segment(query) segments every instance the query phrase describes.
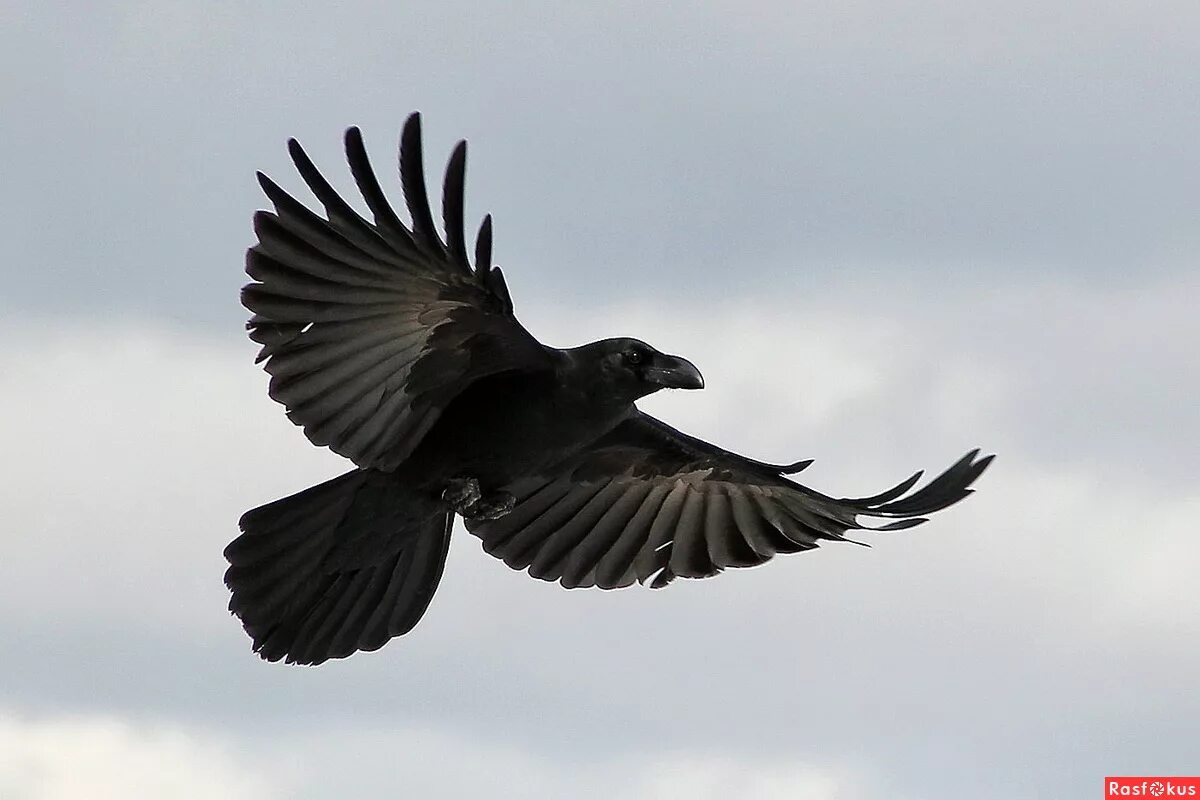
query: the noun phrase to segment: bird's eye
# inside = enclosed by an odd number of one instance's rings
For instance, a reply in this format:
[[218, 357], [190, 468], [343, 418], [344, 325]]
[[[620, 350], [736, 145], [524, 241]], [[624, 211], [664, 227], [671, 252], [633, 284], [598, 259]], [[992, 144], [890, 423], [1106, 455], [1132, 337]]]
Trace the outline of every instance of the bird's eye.
[[635, 366], [641, 364], [644, 360], [644, 355], [642, 352], [634, 350], [627, 353], [626, 358], [627, 363]]

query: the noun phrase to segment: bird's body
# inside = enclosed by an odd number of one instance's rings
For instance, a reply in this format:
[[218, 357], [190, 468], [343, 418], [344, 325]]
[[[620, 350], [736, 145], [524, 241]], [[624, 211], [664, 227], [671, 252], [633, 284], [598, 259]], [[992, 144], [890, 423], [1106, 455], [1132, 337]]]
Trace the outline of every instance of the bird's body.
[[677, 431], [636, 409], [637, 399], [663, 388], [702, 389], [703, 381], [693, 364], [633, 338], [605, 339], [565, 351], [540, 344], [517, 322], [502, 273], [491, 265], [491, 218], [481, 228], [471, 268], [462, 231], [464, 144], [450, 158], [443, 197], [446, 242], [436, 234], [425, 189], [418, 116], [412, 115], [402, 135], [401, 178], [412, 223], [402, 224], [383, 196], [356, 129], [347, 132], [347, 156], [374, 221], [363, 220], [328, 184], [294, 141], [292, 158], [327, 212], [320, 218], [260, 175], [277, 213], [261, 212], [254, 218], [260, 242], [249, 251], [243, 303], [255, 313], [248, 326], [272, 377], [271, 394], [313, 441], [351, 459], [357, 467], [338, 478], [246, 513], [240, 523], [243, 534], [226, 548], [231, 603], [262, 657], [313, 664], [380, 646], [411, 629], [422, 616], [440, 579], [454, 516], [459, 513], [487, 551], [514, 568], [568, 587], [620, 588], [637, 581], [661, 588], [677, 577], [707, 577], [729, 567], [753, 566], [863, 527], [859, 515], [894, 520], [877, 531], [911, 527], [963, 497], [991, 459], [970, 453], [921, 490], [907, 495], [920, 474], [873, 498], [832, 499], [788, 479], [810, 462], [776, 466], [742, 457]]
[[398, 469], [417, 482], [439, 492], [446, 480], [459, 476], [474, 476], [483, 487], [502, 487], [556, 463], [609, 431], [634, 411], [633, 399], [610, 392], [568, 352], [554, 353], [553, 366], [544, 370], [501, 373], [477, 381], [451, 402], [407, 462]]

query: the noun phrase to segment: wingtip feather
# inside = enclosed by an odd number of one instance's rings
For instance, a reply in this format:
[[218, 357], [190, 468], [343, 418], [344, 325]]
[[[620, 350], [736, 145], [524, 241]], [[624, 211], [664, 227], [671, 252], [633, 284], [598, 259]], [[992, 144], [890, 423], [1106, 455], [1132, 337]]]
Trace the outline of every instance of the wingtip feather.
[[453, 149], [446, 170], [443, 188], [443, 214], [447, 244], [451, 255], [456, 264], [465, 270], [470, 271], [470, 265], [466, 251], [464, 210], [465, 202], [465, 177], [467, 146], [466, 140], [460, 140]]
[[492, 255], [493, 237], [492, 216], [489, 212], [484, 217], [477, 236], [475, 248], [475, 270], [477, 275], [485, 276], [490, 273]]
[[438, 251], [444, 248], [434, 226], [424, 174], [423, 151], [420, 112], [413, 112], [406, 121], [401, 136], [399, 159], [402, 188], [412, 221], [413, 233], [428, 246]]

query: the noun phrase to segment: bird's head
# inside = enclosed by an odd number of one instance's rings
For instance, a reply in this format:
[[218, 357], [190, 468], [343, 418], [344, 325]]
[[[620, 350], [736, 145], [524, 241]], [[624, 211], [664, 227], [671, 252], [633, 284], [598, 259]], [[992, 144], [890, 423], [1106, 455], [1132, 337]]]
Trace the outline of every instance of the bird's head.
[[684, 358], [663, 353], [642, 341], [630, 338], [614, 338], [597, 342], [579, 349], [586, 352], [587, 360], [598, 365], [604, 383], [631, 401], [662, 389], [699, 389], [704, 387], [703, 377], [695, 366]]

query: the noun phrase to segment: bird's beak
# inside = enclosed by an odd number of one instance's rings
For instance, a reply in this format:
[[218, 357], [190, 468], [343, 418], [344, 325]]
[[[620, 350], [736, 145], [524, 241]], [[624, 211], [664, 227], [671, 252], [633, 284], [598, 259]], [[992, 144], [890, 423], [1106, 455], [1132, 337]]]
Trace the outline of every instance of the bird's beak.
[[643, 371], [646, 379], [664, 388], [691, 389], [700, 389], [704, 387], [703, 377], [696, 367], [688, 360], [674, 356], [659, 354], [655, 358], [653, 363]]

